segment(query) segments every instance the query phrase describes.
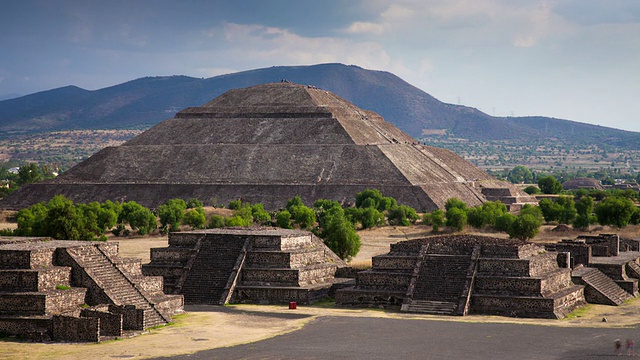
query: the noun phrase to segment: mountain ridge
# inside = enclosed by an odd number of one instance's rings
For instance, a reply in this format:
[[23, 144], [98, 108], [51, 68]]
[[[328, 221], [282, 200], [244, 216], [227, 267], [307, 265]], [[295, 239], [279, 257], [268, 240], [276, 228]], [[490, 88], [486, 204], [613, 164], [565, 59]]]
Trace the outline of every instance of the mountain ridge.
[[222, 75], [204, 79], [178, 75], [139, 78], [120, 84], [96, 90], [86, 90], [72, 85], [7, 100], [0, 101], [0, 131], [7, 136], [14, 134], [61, 130], [90, 129], [118, 129], [147, 128], [174, 116], [176, 112], [188, 107], [200, 106], [230, 89], [239, 88], [286, 79], [295, 83], [308, 84], [333, 92], [361, 108], [374, 111], [414, 138], [421, 138], [424, 132], [442, 131], [448, 135], [473, 141], [535, 139], [555, 138], [567, 142], [601, 142], [608, 145], [640, 149], [640, 133], [573, 121], [539, 116], [513, 117], [493, 117], [471, 107], [444, 103], [389, 72], [376, 70], [367, 70], [354, 65], [332, 64], [320, 64], [307, 66], [277, 66]]

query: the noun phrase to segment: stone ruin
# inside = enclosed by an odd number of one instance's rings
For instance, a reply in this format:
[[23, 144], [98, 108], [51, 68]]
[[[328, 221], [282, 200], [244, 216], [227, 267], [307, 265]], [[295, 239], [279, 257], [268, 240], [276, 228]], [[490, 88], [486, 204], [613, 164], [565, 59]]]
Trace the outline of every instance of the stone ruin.
[[164, 277], [164, 293], [182, 295], [186, 304], [204, 304], [223, 305], [229, 303], [255, 303], [266, 304], [296, 302], [305, 304], [333, 295], [335, 289], [351, 279], [335, 277], [348, 266], [311, 233], [305, 231], [270, 228], [227, 228], [173, 233], [169, 233], [169, 247], [151, 249], [151, 262], [142, 266], [144, 275]]
[[480, 205], [488, 199], [501, 201], [514, 209], [525, 203], [538, 203], [535, 199], [507, 182], [499, 181], [451, 151], [422, 145], [373, 112], [361, 109], [332, 93], [313, 87], [287, 83], [273, 83], [229, 91], [200, 107], [188, 108], [177, 113], [174, 118], [162, 122], [120, 146], [105, 148], [54, 179], [24, 186], [0, 201], [0, 208], [19, 209], [47, 200], [61, 193], [75, 202], [136, 201], [146, 207], [154, 208], [173, 198], [197, 198], [211, 206], [241, 198], [252, 203], [263, 203], [267, 209], [276, 209], [298, 194], [306, 204], [322, 198], [348, 203], [353, 202], [357, 193], [372, 187], [406, 205], [428, 212], [443, 207], [447, 199], [457, 197], [471, 206]]
[[638, 295], [638, 284], [640, 277], [640, 241], [636, 240], [620, 238], [617, 234], [602, 234], [595, 236], [581, 236], [572, 240], [563, 240], [557, 243], [546, 245], [547, 249], [559, 252], [561, 260], [573, 269], [572, 278], [574, 282], [585, 286], [585, 297], [588, 302], [609, 305], [619, 305]]
[[372, 269], [358, 272], [355, 287], [340, 289], [336, 291], [336, 306], [378, 307], [396, 309], [403, 311], [446, 315], [487, 314], [522, 317], [561, 318], [573, 310], [586, 304], [582, 285], [572, 283], [570, 268], [559, 268], [556, 253], [546, 251], [544, 247], [519, 241], [467, 235], [445, 235], [401, 242], [391, 245], [391, 250], [388, 254], [376, 256], [372, 259]]
[[174, 295], [165, 295], [162, 290], [162, 278], [142, 276], [140, 260], [118, 257], [118, 243], [51, 240], [47, 238], [13, 238], [0, 238], [0, 334], [38, 341], [48, 340], [97, 342], [102, 340], [135, 335], [150, 327], [167, 324], [175, 314], [183, 311], [183, 297]]

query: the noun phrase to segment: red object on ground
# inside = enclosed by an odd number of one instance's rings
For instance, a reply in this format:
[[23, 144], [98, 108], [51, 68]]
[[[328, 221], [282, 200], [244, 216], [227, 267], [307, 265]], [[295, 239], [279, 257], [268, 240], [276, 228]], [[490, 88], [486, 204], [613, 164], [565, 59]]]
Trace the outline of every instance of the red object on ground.
[[289, 309], [297, 309], [297, 303], [294, 301], [293, 301], [289, 303]]

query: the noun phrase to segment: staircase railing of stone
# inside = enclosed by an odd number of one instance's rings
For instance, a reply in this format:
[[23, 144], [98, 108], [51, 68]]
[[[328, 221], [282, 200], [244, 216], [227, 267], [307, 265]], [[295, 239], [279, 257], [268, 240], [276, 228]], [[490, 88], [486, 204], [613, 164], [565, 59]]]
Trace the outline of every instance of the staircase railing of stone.
[[204, 235], [197, 239], [195, 246], [192, 253], [182, 271], [182, 273], [175, 285], [173, 293], [176, 294], [180, 294], [186, 280], [201, 249], [202, 245], [202, 241], [205, 236]]
[[247, 252], [251, 250], [252, 246], [252, 239], [247, 239], [244, 244], [235, 264], [224, 291], [219, 303], [219, 305], [224, 305], [230, 302], [233, 296], [238, 280], [246, 259]]
[[422, 245], [419, 251], [413, 271], [411, 279], [407, 290], [406, 295], [401, 306], [401, 311], [408, 311], [410, 305], [412, 301], [419, 275], [421, 267], [424, 261], [424, 259], [429, 247], [429, 243], [424, 245]]
[[471, 300], [471, 296], [473, 291], [474, 284], [477, 271], [478, 261], [480, 254], [480, 245], [475, 245], [471, 257], [471, 262], [467, 271], [466, 277], [466, 281], [464, 287], [463, 294], [462, 294], [456, 310], [454, 313], [455, 315], [464, 316], [468, 314], [470, 307]]
[[145, 290], [139, 288], [137, 284], [132, 280], [129, 277], [126, 273], [122, 271], [112, 259], [102, 250], [100, 246], [96, 246], [97, 249], [104, 257], [125, 279], [132, 287], [139, 294], [160, 317], [168, 323], [171, 322], [171, 318], [155, 307], [155, 304], [149, 300], [149, 297]]

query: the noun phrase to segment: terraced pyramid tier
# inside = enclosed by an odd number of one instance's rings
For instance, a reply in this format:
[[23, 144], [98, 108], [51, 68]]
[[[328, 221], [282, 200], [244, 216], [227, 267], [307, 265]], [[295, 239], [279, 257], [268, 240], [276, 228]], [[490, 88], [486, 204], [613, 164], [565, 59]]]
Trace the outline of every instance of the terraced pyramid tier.
[[312, 234], [304, 231], [268, 228], [231, 228], [175, 233], [169, 234], [169, 247], [152, 249], [150, 263], [143, 265], [143, 272], [147, 275], [164, 276], [165, 292], [184, 295], [185, 302], [191, 304], [224, 304], [230, 302], [272, 303], [286, 303], [292, 301], [307, 303], [326, 296], [335, 284], [346, 281], [334, 278], [337, 268], [347, 267], [345, 263]]
[[376, 188], [404, 204], [428, 211], [443, 207], [447, 199], [455, 196], [470, 205], [478, 205], [490, 198], [513, 206], [535, 200], [509, 184], [497, 180], [450, 151], [421, 145], [373, 112], [361, 109], [329, 92], [312, 87], [287, 83], [272, 83], [229, 91], [203, 106], [182, 110], [174, 118], [162, 122], [121, 146], [105, 148], [55, 179], [27, 186], [0, 201], [1, 208], [21, 208], [49, 199], [57, 194], [63, 194], [77, 202], [113, 200], [134, 200], [148, 207], [156, 207], [172, 198], [197, 198], [212, 206], [240, 198], [253, 203], [263, 203], [269, 210], [278, 208], [295, 195], [300, 195], [307, 204], [321, 198], [352, 202], [356, 194], [367, 188]]

